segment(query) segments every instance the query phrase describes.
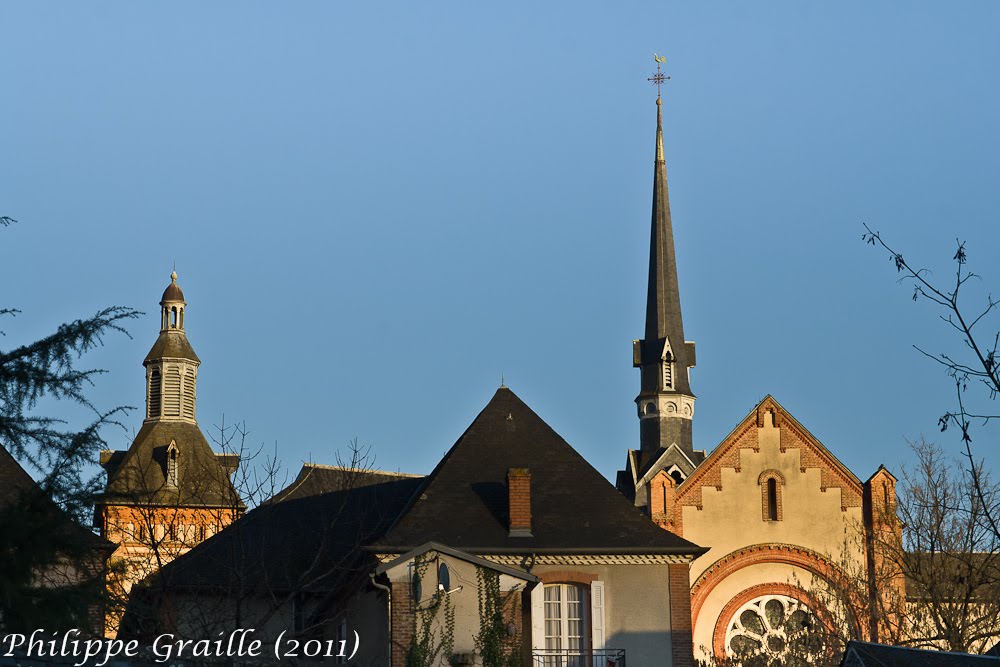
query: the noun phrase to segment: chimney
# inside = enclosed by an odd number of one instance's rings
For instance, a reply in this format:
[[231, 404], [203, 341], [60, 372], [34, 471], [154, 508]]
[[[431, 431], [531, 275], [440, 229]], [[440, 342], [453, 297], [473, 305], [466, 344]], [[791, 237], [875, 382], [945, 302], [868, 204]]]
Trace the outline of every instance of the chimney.
[[507, 475], [509, 507], [509, 537], [531, 537], [531, 519], [530, 486], [531, 475], [528, 468], [510, 468]]

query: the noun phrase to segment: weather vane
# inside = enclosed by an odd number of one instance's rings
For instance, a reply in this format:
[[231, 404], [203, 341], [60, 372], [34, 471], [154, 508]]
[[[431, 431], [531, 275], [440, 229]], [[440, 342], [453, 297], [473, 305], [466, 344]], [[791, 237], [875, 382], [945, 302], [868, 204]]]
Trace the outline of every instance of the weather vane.
[[661, 71], [661, 64], [666, 63], [666, 56], [660, 56], [654, 52], [654, 58], [657, 64], [657, 72], [652, 76], [646, 79], [657, 86], [658, 99], [660, 96], [660, 91], [661, 87], [670, 77]]

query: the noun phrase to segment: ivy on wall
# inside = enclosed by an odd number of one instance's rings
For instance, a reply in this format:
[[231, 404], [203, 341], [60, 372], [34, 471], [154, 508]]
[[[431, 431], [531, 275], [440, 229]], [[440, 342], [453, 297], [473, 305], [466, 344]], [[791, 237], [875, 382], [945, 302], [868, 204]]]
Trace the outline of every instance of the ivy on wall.
[[512, 618], [507, 618], [506, 610], [512, 608], [517, 614], [517, 607], [511, 604], [518, 591], [514, 588], [505, 595], [500, 591], [500, 578], [498, 573], [477, 565], [477, 577], [480, 630], [474, 641], [481, 657], [483, 667], [521, 667], [521, 639]]
[[432, 559], [421, 556], [414, 561], [413, 590], [414, 594], [413, 641], [407, 654], [406, 667], [434, 667], [451, 661], [454, 648], [455, 610], [447, 591], [436, 589], [431, 599], [421, 607], [421, 584], [424, 579]]

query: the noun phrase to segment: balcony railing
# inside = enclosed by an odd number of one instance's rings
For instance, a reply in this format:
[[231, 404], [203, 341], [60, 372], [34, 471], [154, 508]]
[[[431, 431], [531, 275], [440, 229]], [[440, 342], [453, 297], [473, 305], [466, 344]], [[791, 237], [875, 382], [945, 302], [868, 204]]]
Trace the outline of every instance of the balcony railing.
[[532, 667], [626, 667], [625, 654], [625, 649], [606, 649], [590, 651], [586, 650], [545, 650], [537, 649], [532, 651]]

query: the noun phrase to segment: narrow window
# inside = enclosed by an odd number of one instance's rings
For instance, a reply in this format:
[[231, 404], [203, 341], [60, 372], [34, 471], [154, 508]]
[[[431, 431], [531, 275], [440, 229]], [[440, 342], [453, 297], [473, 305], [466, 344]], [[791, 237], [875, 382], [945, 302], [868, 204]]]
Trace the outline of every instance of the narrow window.
[[177, 308], [173, 307], [171, 310], [171, 328], [177, 328], [178, 322], [178, 317]]
[[178, 450], [172, 446], [168, 449], [167, 472], [167, 484], [171, 486], [177, 486], [178, 482]]
[[673, 363], [668, 361], [662, 361], [663, 375], [663, 389], [672, 389], [672, 369]]
[[184, 375], [183, 384], [183, 393], [182, 404], [183, 416], [190, 419], [194, 419], [195, 415], [195, 373], [193, 369], [189, 368]]
[[161, 375], [159, 369], [153, 368], [150, 374], [147, 405], [148, 417], [152, 418], [159, 417], [161, 413], [162, 392], [161, 391]]
[[438, 571], [438, 589], [443, 592], [447, 592], [451, 589], [450, 574], [447, 564], [442, 562], [439, 566]]
[[771, 521], [778, 521], [778, 515], [777, 482], [773, 477], [767, 481], [767, 487], [768, 519]]
[[175, 367], [167, 369], [165, 376], [163, 394], [163, 409], [162, 414], [166, 417], [177, 417], [181, 416], [181, 374], [178, 368]]

